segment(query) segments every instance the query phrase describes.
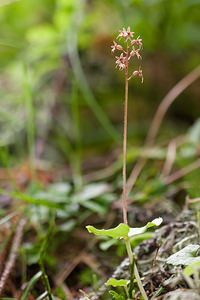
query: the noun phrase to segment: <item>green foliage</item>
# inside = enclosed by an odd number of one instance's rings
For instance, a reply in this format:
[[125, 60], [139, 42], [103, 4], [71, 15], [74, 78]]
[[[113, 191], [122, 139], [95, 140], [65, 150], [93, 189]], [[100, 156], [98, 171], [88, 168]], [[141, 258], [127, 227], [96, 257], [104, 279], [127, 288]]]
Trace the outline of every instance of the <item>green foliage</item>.
[[93, 233], [96, 235], [103, 235], [111, 237], [114, 239], [124, 238], [128, 238], [129, 228], [129, 226], [123, 223], [120, 223], [118, 226], [112, 229], [105, 230], [103, 229], [99, 230], [94, 227], [90, 225], [86, 226], [88, 232]]
[[128, 280], [124, 280], [122, 279], [118, 280], [114, 278], [110, 278], [105, 284], [109, 286], [118, 287], [118, 286], [122, 287], [126, 287], [127, 286], [129, 282]]
[[125, 297], [112, 290], [109, 291], [109, 292], [113, 299], [118, 300], [125, 300]]
[[29, 295], [30, 290], [42, 275], [42, 272], [40, 271], [36, 274], [35, 274], [29, 282], [21, 297], [21, 300], [26, 300], [28, 297], [28, 293]]
[[103, 235], [111, 237], [114, 239], [124, 238], [125, 239], [129, 239], [135, 236], [136, 235], [144, 233], [147, 229], [152, 227], [155, 226], [159, 226], [162, 222], [162, 218], [158, 218], [156, 219], [155, 219], [151, 222], [149, 222], [144, 226], [140, 228], [132, 228], [127, 225], [123, 223], [121, 223], [116, 227], [112, 229], [105, 230], [103, 229], [99, 230], [94, 227], [90, 225], [86, 226], [87, 230], [91, 233], [93, 233], [96, 235]]

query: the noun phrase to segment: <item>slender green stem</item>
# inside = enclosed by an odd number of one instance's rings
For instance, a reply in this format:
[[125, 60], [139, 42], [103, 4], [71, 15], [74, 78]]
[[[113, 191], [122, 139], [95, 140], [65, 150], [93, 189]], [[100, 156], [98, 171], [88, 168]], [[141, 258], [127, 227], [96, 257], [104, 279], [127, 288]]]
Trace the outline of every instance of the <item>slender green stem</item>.
[[133, 262], [133, 255], [130, 243], [130, 240], [125, 240], [125, 243], [127, 251], [129, 257], [130, 263], [131, 265]]
[[134, 274], [137, 281], [138, 286], [142, 296], [144, 300], [148, 300], [148, 298], [144, 289], [142, 283], [137, 267], [136, 262], [134, 265]]
[[129, 295], [127, 286], [124, 286], [124, 289], [127, 296], [127, 299], [129, 299]]
[[[137, 281], [138, 286], [142, 296], [144, 300], [148, 300], [148, 298], [142, 284], [139, 273], [137, 267], [136, 263], [134, 263], [134, 275]], [[130, 242], [129, 238], [128, 240], [125, 240], [125, 243], [127, 251], [131, 265], [133, 262], [133, 255], [134, 255], [131, 248]]]
[[126, 160], [127, 142], [127, 119], [128, 101], [128, 59], [129, 49], [128, 40], [127, 40], [126, 59], [125, 78], [125, 95], [124, 114], [124, 128], [123, 147], [123, 199], [123, 219], [125, 224], [128, 224], [127, 215], [127, 205], [126, 186]]
[[45, 270], [42, 258], [40, 258], [39, 265], [40, 263], [40, 268], [42, 272], [42, 279], [45, 287], [48, 294], [48, 296], [49, 300], [53, 300], [53, 295], [52, 297], [51, 289], [48, 277], [45, 271]]

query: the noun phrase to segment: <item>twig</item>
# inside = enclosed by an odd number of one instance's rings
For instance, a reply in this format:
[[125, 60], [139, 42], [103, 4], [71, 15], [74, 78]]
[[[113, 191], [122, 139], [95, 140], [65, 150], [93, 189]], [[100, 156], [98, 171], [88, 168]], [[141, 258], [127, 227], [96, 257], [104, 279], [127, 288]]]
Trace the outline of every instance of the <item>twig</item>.
[[200, 197], [195, 198], [191, 199], [190, 198], [187, 194], [185, 201], [185, 205], [184, 209], [188, 209], [189, 204], [198, 203], [200, 202]]
[[146, 141], [146, 145], [150, 146], [153, 144], [162, 121], [168, 109], [180, 94], [200, 76], [200, 65], [187, 75], [174, 86], [164, 98], [158, 108], [155, 115], [150, 128]]
[[[156, 249], [156, 251], [153, 262], [152, 269], [152, 273], [153, 275], [154, 267], [155, 269], [157, 254], [158, 256], [159, 247]], [[154, 287], [152, 278], [150, 281], [151, 287], [151, 291], [153, 295], [153, 293]]]
[[73, 300], [74, 299], [73, 295], [72, 295], [70, 290], [66, 284], [67, 283], [63, 283], [60, 285], [62, 289], [66, 295], [68, 300]]
[[23, 234], [23, 230], [26, 223], [26, 219], [25, 217], [21, 219], [18, 226], [16, 230], [16, 233], [13, 239], [13, 242], [9, 257], [8, 261], [7, 262], [3, 273], [0, 280], [0, 296], [2, 293], [8, 278], [10, 274], [15, 263], [18, 252], [18, 250], [20, 246]]
[[162, 178], [168, 176], [170, 173], [173, 166], [174, 161], [176, 157], [176, 151], [177, 147], [176, 142], [177, 141], [174, 140], [170, 141], [170, 142], [168, 146], [168, 150], [166, 160], [164, 164], [163, 169], [161, 173], [161, 176]]
[[89, 296], [83, 291], [84, 290], [79, 289], [80, 292], [86, 299], [90, 300]]
[[[145, 142], [145, 146], [147, 149], [152, 146], [155, 140], [158, 131], [162, 121], [167, 111], [170, 106], [183, 91], [196, 80], [197, 80], [200, 75], [200, 65], [196, 68], [177, 83], [169, 92], [164, 98], [160, 104], [155, 114], [149, 131]], [[138, 177], [146, 162], [146, 159], [140, 157], [136, 163], [128, 179], [127, 184], [126, 190], [127, 196], [128, 196], [134, 185]]]
[[163, 180], [166, 185], [170, 184], [175, 181], [181, 178], [187, 174], [197, 169], [198, 168], [200, 168], [200, 159], [197, 159], [196, 161], [182, 169], [177, 171], [165, 178]]

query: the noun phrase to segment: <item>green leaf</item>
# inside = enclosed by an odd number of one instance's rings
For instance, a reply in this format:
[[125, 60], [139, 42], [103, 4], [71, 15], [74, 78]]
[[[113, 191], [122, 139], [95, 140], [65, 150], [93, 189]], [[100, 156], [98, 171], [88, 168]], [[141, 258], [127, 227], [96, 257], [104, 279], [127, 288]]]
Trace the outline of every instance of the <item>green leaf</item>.
[[112, 290], [108, 292], [110, 293], [110, 295], [114, 298], [112, 299], [119, 300], [125, 300], [125, 297]]
[[128, 285], [129, 281], [130, 280], [126, 280], [122, 279], [118, 280], [113, 278], [111, 278], [104, 284], [107, 285], [115, 287], [120, 287], [118, 286], [122, 287], [126, 287]]
[[129, 226], [123, 223], [120, 223], [117, 227], [110, 229], [107, 230], [103, 229], [100, 230], [90, 225], [86, 226], [87, 230], [91, 233], [92, 233], [96, 235], [103, 235], [111, 237], [115, 239], [124, 238], [130, 238], [136, 235], [144, 233], [147, 229], [153, 226], [158, 226], [162, 223], [163, 219], [161, 218], [157, 218], [152, 221], [153, 222], [148, 222], [144, 227], [138, 228], [129, 228]]
[[88, 232], [92, 233], [96, 235], [103, 235], [111, 237], [115, 239], [124, 238], [128, 238], [129, 228], [129, 226], [123, 223], [120, 223], [117, 227], [110, 229], [107, 230], [103, 229], [99, 230], [94, 227], [90, 225], [86, 226]]
[[186, 276], [190, 276], [194, 274], [196, 270], [200, 270], [200, 260], [188, 266], [184, 269], [184, 273]]
[[104, 251], [108, 250], [111, 246], [115, 245], [119, 242], [113, 239], [109, 239], [105, 241], [100, 244], [100, 249]]
[[102, 183], [95, 183], [89, 184], [83, 187], [83, 188], [80, 192], [76, 194], [72, 197], [74, 201], [76, 201], [80, 203], [83, 203], [88, 200], [96, 198], [110, 191], [111, 187], [111, 186], [104, 182], [100, 182]]
[[136, 235], [144, 233], [147, 229], [152, 227], [155, 226], [159, 226], [163, 221], [164, 220], [160, 217], [153, 220], [154, 221], [148, 222], [145, 226], [138, 228], [130, 228], [128, 235], [129, 238], [130, 236], [130, 238]]
[[28, 297], [28, 295], [31, 289], [37, 281], [42, 275], [42, 271], [40, 271], [34, 275], [29, 282], [21, 297], [21, 300], [26, 300]]
[[198, 250], [200, 247], [200, 245], [194, 245], [190, 244], [174, 254], [167, 258], [167, 264], [171, 264], [175, 266], [180, 265], [190, 265], [197, 262], [200, 262], [200, 257], [196, 257], [196, 254]]

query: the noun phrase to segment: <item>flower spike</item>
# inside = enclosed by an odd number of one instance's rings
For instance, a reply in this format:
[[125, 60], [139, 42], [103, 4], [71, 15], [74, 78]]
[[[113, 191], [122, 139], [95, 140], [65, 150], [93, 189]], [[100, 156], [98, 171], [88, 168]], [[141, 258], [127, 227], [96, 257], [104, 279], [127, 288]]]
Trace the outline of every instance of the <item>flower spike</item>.
[[126, 50], [124, 50], [123, 46], [119, 44], [115, 41], [113, 41], [113, 45], [111, 47], [111, 52], [113, 53], [117, 50], [121, 52], [120, 56], [115, 56], [116, 60], [116, 65], [119, 69], [120, 70], [124, 70], [127, 74], [127, 80], [129, 80], [134, 77], [137, 76], [141, 77], [141, 81], [143, 82], [143, 77], [141, 68], [139, 68], [139, 70], [134, 71], [131, 76], [128, 76], [128, 68], [129, 62], [132, 58], [136, 56], [138, 59], [142, 59], [140, 52], [141, 51], [143, 47], [142, 40], [139, 35], [136, 39], [132, 39], [134, 32], [131, 31], [130, 26], [127, 29], [127, 31], [124, 27], [123, 29], [118, 32], [120, 32], [117, 38], [122, 39], [120, 38], [124, 38], [126, 43]]

